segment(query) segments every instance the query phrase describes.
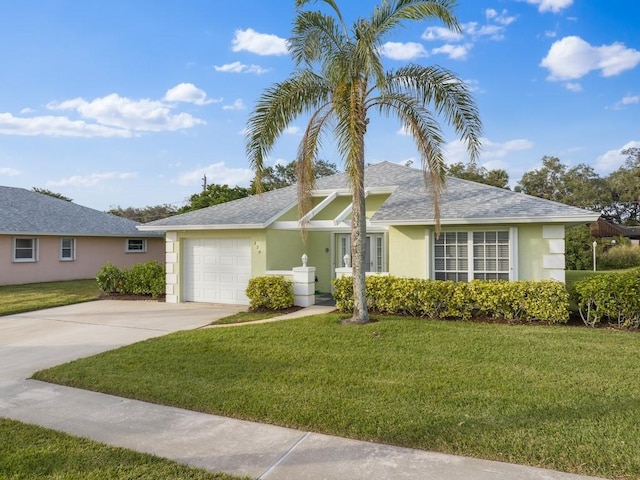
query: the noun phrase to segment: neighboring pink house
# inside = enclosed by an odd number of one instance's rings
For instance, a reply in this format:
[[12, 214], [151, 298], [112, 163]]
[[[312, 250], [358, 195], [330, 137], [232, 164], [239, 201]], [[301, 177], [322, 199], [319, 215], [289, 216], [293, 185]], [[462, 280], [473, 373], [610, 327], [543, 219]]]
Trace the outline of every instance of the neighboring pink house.
[[111, 263], [120, 267], [127, 267], [152, 260], [164, 263], [165, 245], [163, 232], [140, 232], [136, 227], [139, 223], [42, 194], [20, 188], [0, 186], [0, 285], [6, 285], [93, 278], [102, 265]]

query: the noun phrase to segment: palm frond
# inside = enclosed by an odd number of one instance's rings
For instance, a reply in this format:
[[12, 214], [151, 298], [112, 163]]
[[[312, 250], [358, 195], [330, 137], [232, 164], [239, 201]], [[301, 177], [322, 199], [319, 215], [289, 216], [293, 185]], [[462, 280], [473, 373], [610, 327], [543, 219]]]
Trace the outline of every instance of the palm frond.
[[445, 119], [446, 123], [452, 126], [467, 145], [467, 149], [472, 160], [476, 160], [479, 154], [481, 143], [482, 125], [477, 107], [468, 86], [453, 73], [447, 69], [437, 66], [429, 66], [409, 65], [388, 74], [388, 87], [390, 92], [404, 92], [421, 99], [425, 105], [432, 105], [434, 112]]
[[315, 106], [327, 103], [330, 96], [330, 91], [324, 79], [309, 70], [301, 70], [284, 82], [276, 84], [264, 91], [257, 103], [249, 119], [246, 134], [246, 151], [249, 163], [256, 172], [256, 182], [257, 192], [261, 191], [260, 186], [265, 160], [277, 139], [295, 118], [305, 111], [312, 111]]
[[436, 233], [440, 232], [440, 220], [441, 198], [445, 180], [446, 168], [442, 148], [445, 142], [439, 123], [429, 110], [425, 107], [419, 99], [402, 93], [391, 93], [372, 98], [368, 105], [379, 109], [380, 113], [388, 117], [393, 116], [397, 117], [415, 142], [417, 150], [420, 154], [425, 187], [431, 195], [434, 211], [434, 217], [436, 224]]

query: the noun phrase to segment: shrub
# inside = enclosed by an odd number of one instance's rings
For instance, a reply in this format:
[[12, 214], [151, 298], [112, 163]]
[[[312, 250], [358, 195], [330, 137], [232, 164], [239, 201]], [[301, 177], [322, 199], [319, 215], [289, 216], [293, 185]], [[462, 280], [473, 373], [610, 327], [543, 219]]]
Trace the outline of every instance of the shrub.
[[154, 260], [148, 262], [136, 264], [130, 269], [123, 268], [121, 269], [112, 264], [105, 264], [98, 272], [96, 278], [99, 287], [101, 291], [107, 294], [148, 295], [156, 298], [164, 294], [165, 288], [165, 270], [164, 266]]
[[576, 290], [578, 294], [578, 305], [581, 317], [584, 323], [589, 326], [594, 326], [604, 322], [628, 328], [640, 328], [640, 269], [634, 269], [627, 272], [619, 273], [607, 273], [590, 277], [576, 283]]
[[250, 279], [246, 290], [246, 294], [250, 301], [250, 309], [255, 310], [259, 309], [278, 310], [292, 307], [294, 303], [293, 283], [280, 276], [261, 276]]
[[101, 291], [107, 294], [120, 294], [124, 293], [125, 287], [125, 283], [124, 272], [114, 265], [109, 263], [100, 268], [97, 274], [96, 279], [99, 287]]
[[626, 269], [640, 266], [640, 247], [631, 245], [618, 245], [609, 249], [597, 258], [597, 266], [601, 269], [607, 270], [620, 269]]
[[[382, 313], [418, 316], [429, 318], [445, 318], [465, 320], [481, 316], [512, 321], [543, 321], [549, 323], [565, 323], [568, 319], [568, 294], [563, 283], [551, 281], [536, 282], [530, 281], [505, 282], [501, 281], [485, 281], [475, 280], [471, 283], [392, 277], [371, 276], [366, 278], [366, 290], [368, 306], [371, 310]], [[348, 312], [353, 309], [352, 277], [342, 277], [333, 281], [337, 309]]]
[[125, 272], [126, 294], [143, 295], [149, 295], [155, 298], [161, 295], [165, 292], [165, 270], [164, 266], [154, 260], [144, 263], [140, 263], [135, 265]]

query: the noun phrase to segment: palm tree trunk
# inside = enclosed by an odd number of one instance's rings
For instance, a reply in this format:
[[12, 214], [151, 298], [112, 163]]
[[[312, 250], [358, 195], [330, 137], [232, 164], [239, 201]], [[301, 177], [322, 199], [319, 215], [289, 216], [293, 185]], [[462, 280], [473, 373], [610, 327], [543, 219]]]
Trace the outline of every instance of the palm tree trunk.
[[352, 262], [354, 301], [353, 317], [347, 323], [365, 323], [369, 322], [369, 316], [367, 306], [365, 273], [367, 269], [365, 262], [366, 258], [365, 254], [366, 248], [366, 211], [364, 181], [364, 155], [362, 155], [357, 174], [352, 180], [353, 190], [353, 199], [351, 237]]

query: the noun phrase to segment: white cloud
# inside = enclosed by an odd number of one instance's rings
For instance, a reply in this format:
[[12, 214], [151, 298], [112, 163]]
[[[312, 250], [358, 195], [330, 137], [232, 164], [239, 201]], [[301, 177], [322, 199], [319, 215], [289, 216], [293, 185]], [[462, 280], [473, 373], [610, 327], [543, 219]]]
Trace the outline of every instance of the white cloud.
[[234, 38], [232, 42], [232, 51], [237, 52], [242, 51], [246, 51], [260, 55], [284, 55], [288, 53], [287, 40], [271, 34], [265, 34], [259, 33], [250, 28], [243, 30], [236, 30]]
[[137, 178], [137, 173], [129, 172], [109, 172], [107, 173], [95, 173], [87, 175], [75, 175], [61, 179], [47, 182], [47, 185], [56, 186], [92, 187], [110, 180], [123, 180]]
[[222, 106], [223, 110], [243, 110], [246, 108], [242, 100], [243, 99], [236, 99], [233, 104]]
[[621, 104], [626, 105], [636, 104], [640, 103], [640, 96], [636, 95], [634, 96], [629, 95], [622, 98], [621, 103]]
[[244, 64], [238, 61], [232, 63], [219, 66], [214, 66], [214, 69], [219, 72], [228, 73], [245, 73], [262, 74], [268, 72], [268, 70], [258, 65], [253, 64], [249, 65]]
[[20, 171], [16, 169], [8, 167], [0, 167], [0, 175], [5, 176], [15, 176], [20, 175]]
[[466, 59], [468, 53], [471, 48], [471, 44], [463, 45], [453, 45], [448, 44], [432, 49], [431, 54], [443, 54], [447, 55], [450, 59], [461, 60]]
[[559, 13], [562, 9], [567, 8], [573, 4], [573, 0], [526, 0], [526, 2], [533, 5], [537, 5], [540, 12], [545, 12], [550, 11], [554, 13]]
[[[517, 139], [504, 142], [494, 142], [486, 138], [481, 138], [482, 148], [480, 155], [479, 163], [493, 164], [498, 165], [502, 159], [515, 152], [529, 150], [534, 146], [533, 142], [525, 139]], [[444, 149], [446, 162], [449, 164], [460, 162], [467, 162], [469, 159], [465, 144], [461, 140], [457, 139], [448, 143]], [[494, 168], [503, 168], [501, 167], [491, 167]]]
[[494, 9], [489, 9], [485, 10], [485, 15], [488, 20], [492, 20], [502, 25], [506, 26], [516, 21], [517, 17], [508, 15], [508, 10], [504, 9], [499, 13]]
[[181, 174], [176, 181], [179, 185], [183, 186], [200, 185], [203, 175], [207, 175], [207, 179], [210, 184], [226, 184], [230, 186], [243, 185], [249, 185], [254, 176], [253, 170], [249, 169], [230, 168], [225, 166], [224, 162], [219, 162]]
[[426, 40], [435, 41], [433, 40], [452, 41], [458, 41], [464, 38], [462, 34], [449, 29], [444, 27], [428, 27], [422, 35], [421, 38]]
[[65, 117], [57, 116], [41, 116], [24, 118], [22, 117], [15, 117], [9, 113], [0, 113], [0, 135], [36, 136], [83, 137], [87, 138], [96, 137], [132, 137], [133, 133], [129, 130], [102, 125], [94, 124], [89, 124], [80, 120], [71, 120]]
[[295, 135], [299, 134], [301, 131], [300, 127], [294, 126], [290, 126], [286, 128], [285, 128], [283, 132], [284, 134]]
[[547, 79], [552, 81], [578, 79], [595, 70], [600, 70], [602, 75], [606, 77], [617, 75], [640, 64], [640, 51], [626, 47], [620, 43], [595, 47], [577, 36], [569, 36], [553, 43], [546, 57], [541, 61], [540, 66], [547, 68], [551, 72]]
[[207, 99], [207, 94], [202, 90], [198, 88], [192, 83], [181, 83], [167, 91], [164, 97], [164, 100], [170, 102], [179, 102], [192, 103], [198, 105], [204, 105], [216, 102], [216, 100], [211, 99]]
[[617, 149], [609, 150], [597, 158], [594, 168], [599, 174], [607, 174], [615, 170], [624, 164], [627, 157], [621, 153], [623, 150], [631, 148], [640, 148], [640, 141], [631, 141]]
[[582, 85], [580, 83], [574, 82], [568, 82], [564, 85], [568, 90], [575, 93], [583, 91]]
[[422, 44], [414, 42], [408, 42], [404, 43], [400, 42], [386, 42], [381, 48], [381, 54], [393, 60], [411, 60], [422, 57], [428, 56], [428, 53]]
[[206, 122], [187, 113], [171, 114], [172, 107], [160, 101], [147, 99], [132, 100], [114, 93], [101, 98], [97, 98], [89, 102], [81, 98], [77, 98], [58, 103], [54, 102], [49, 103], [46, 107], [52, 110], [76, 110], [83, 118], [96, 121], [98, 124], [113, 127], [117, 127], [133, 131], [148, 132], [174, 131], [193, 127]]
[[20, 114], [24, 115], [26, 114], [35, 113], [35, 110], [27, 107], [20, 110]]
[[467, 85], [469, 91], [474, 92], [483, 92], [483, 91], [480, 86], [480, 84], [478, 80], [471, 79], [467, 79], [462, 81]]

